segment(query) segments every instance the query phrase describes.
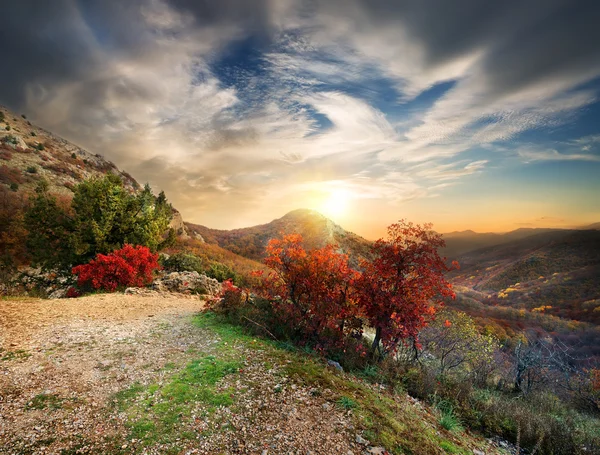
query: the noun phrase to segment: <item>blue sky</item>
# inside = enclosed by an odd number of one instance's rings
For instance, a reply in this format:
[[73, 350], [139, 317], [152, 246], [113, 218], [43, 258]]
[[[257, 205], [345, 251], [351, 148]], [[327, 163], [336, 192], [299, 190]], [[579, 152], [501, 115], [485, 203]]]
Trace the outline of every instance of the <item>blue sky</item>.
[[49, 6], [26, 0], [8, 5], [0, 23], [0, 40], [13, 43], [0, 51], [6, 70], [0, 74], [0, 103], [29, 115], [34, 121], [96, 153], [102, 153], [139, 180], [163, 190], [187, 220], [222, 229], [267, 222], [299, 207], [318, 209], [346, 227], [371, 238], [381, 235], [386, 225], [400, 218], [433, 223], [438, 230], [505, 231], [521, 227], [550, 226], [570, 227], [600, 221], [600, 30], [600, 9], [594, 2], [558, 0], [483, 2], [472, 0], [393, 1], [389, 0], [227, 0], [206, 3], [189, 0], [92, 1], [57, 0]]

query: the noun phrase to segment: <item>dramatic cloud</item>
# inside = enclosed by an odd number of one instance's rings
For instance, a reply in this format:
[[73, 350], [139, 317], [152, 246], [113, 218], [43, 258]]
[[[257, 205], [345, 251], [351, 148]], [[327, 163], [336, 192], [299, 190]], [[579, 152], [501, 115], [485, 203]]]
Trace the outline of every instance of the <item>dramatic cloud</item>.
[[600, 132], [579, 119], [597, 117], [600, 71], [600, 7], [590, 1], [551, 0], [482, 2], [477, 0], [442, 1], [340, 0], [224, 0], [217, 2], [185, 0], [94, 1], [58, 0], [51, 2], [24, 0], [6, 3], [0, 20], [1, 59], [0, 102], [28, 114], [35, 122], [111, 159], [138, 179], [164, 190], [188, 220], [227, 228], [270, 219], [299, 206], [316, 206], [329, 194], [341, 191], [372, 215], [383, 211], [392, 219], [411, 201], [439, 199], [485, 174], [500, 175], [517, 161], [530, 168], [545, 162], [597, 163], [600, 159]]

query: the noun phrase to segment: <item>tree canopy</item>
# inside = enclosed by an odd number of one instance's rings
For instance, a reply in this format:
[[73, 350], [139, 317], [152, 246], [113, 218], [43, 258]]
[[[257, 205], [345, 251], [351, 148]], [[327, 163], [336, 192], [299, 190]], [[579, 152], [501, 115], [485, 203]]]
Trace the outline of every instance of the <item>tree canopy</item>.
[[25, 216], [26, 225], [29, 232], [27, 243], [33, 262], [47, 268], [67, 269], [74, 265], [86, 263], [95, 257], [98, 253], [107, 254], [128, 244], [148, 246], [153, 252], [161, 249], [174, 240], [174, 232], [168, 227], [172, 216], [172, 209], [162, 191], [156, 198], [147, 184], [142, 191], [134, 193], [125, 188], [121, 179], [117, 175], [109, 174], [104, 177], [87, 180], [74, 187], [74, 196], [70, 203], [61, 203], [56, 196], [49, 192], [47, 184], [42, 183], [37, 187], [35, 196]]

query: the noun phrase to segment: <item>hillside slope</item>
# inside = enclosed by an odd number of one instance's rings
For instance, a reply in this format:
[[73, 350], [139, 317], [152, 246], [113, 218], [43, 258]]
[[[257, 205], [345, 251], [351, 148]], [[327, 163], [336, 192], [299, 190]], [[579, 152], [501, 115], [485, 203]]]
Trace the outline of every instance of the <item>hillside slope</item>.
[[495, 443], [469, 431], [449, 431], [440, 424], [439, 412], [425, 402], [410, 397], [404, 392], [360, 379], [349, 373], [336, 371], [319, 358], [243, 334], [240, 329], [220, 322], [209, 314], [198, 314], [204, 302], [198, 299], [169, 296], [147, 297], [114, 294], [50, 301], [31, 299], [16, 301], [0, 300], [0, 326], [7, 328], [0, 338], [0, 454], [32, 453], [91, 454], [180, 454], [184, 453], [225, 454], [382, 454], [385, 447], [392, 454], [507, 454]]
[[[32, 124], [25, 116], [19, 116], [0, 105], [0, 244], [9, 250], [15, 230], [14, 220], [18, 219], [27, 205], [27, 201], [39, 182], [43, 180], [49, 184], [49, 191], [61, 199], [67, 201], [72, 197], [74, 187], [82, 181], [112, 173], [120, 176], [126, 188], [133, 192], [141, 189], [141, 185], [127, 172], [119, 170], [116, 165], [99, 154], [94, 154], [68, 141]], [[180, 213], [175, 208], [171, 225], [179, 236], [187, 238], [188, 234]]]
[[444, 255], [453, 260], [467, 253], [485, 248], [516, 241], [543, 234], [548, 234], [552, 236], [555, 232], [557, 236], [560, 236], [576, 230], [543, 228], [522, 228], [505, 233], [478, 233], [471, 230], [444, 233], [443, 237], [446, 242], [446, 246], [442, 251]]
[[499, 245], [470, 252], [459, 257], [461, 269], [451, 274], [453, 283], [476, 291], [484, 295], [490, 304], [541, 311], [545, 313], [564, 318], [592, 322], [600, 325], [600, 232], [595, 230], [587, 231], [555, 231], [539, 234]]
[[127, 187], [133, 189], [140, 188], [138, 182], [126, 172], [119, 170], [115, 164], [107, 160], [101, 155], [91, 153], [72, 143], [32, 124], [23, 116], [18, 116], [0, 105], [0, 183], [4, 188], [8, 188], [17, 193], [33, 189], [38, 181], [44, 178], [50, 185], [50, 190], [55, 193], [69, 195], [73, 186], [81, 181], [110, 172], [120, 175]]
[[347, 231], [316, 211], [300, 209], [290, 212], [282, 217], [264, 225], [232, 230], [218, 230], [199, 225], [188, 223], [186, 225], [190, 233], [201, 235], [208, 244], [215, 244], [236, 254], [258, 261], [264, 258], [266, 245], [270, 239], [279, 237], [281, 233], [297, 233], [302, 234], [306, 248], [319, 248], [331, 243], [337, 244], [342, 251], [350, 256], [352, 263], [356, 265], [359, 259], [367, 256], [370, 242], [355, 234]]

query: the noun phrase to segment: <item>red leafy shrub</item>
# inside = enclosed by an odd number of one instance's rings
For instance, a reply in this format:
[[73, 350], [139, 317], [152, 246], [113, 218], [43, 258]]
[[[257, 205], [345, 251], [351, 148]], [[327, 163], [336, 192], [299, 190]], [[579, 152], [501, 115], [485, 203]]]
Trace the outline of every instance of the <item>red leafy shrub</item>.
[[353, 299], [353, 284], [359, 274], [349, 267], [347, 256], [336, 252], [332, 245], [317, 249], [306, 251], [302, 245], [302, 237], [298, 234], [289, 234], [280, 239], [274, 239], [269, 242], [265, 263], [274, 271], [264, 279], [259, 293], [270, 301], [281, 324], [289, 327], [293, 338], [299, 338], [300, 342], [316, 343], [316, 347], [328, 347], [343, 343], [345, 335], [360, 333], [362, 329], [358, 316], [358, 308]]
[[9, 167], [3, 164], [0, 168], [0, 183], [10, 184], [12, 183], [21, 184], [25, 182], [25, 180], [20, 170], [16, 168]]
[[153, 278], [153, 272], [159, 268], [158, 255], [153, 253], [145, 246], [134, 246], [127, 244], [124, 247], [107, 255], [99, 254], [87, 264], [77, 266], [72, 269], [73, 274], [78, 275], [78, 285], [85, 288], [100, 289], [112, 292], [118, 289], [134, 286], [144, 286], [151, 283]]
[[79, 292], [75, 287], [71, 287], [67, 290], [66, 297], [67, 298], [76, 298], [80, 296], [81, 296], [80, 290]]
[[245, 302], [242, 289], [234, 285], [232, 279], [227, 279], [222, 284], [222, 289], [220, 295], [218, 296], [209, 304], [212, 309], [227, 316], [239, 311]]

